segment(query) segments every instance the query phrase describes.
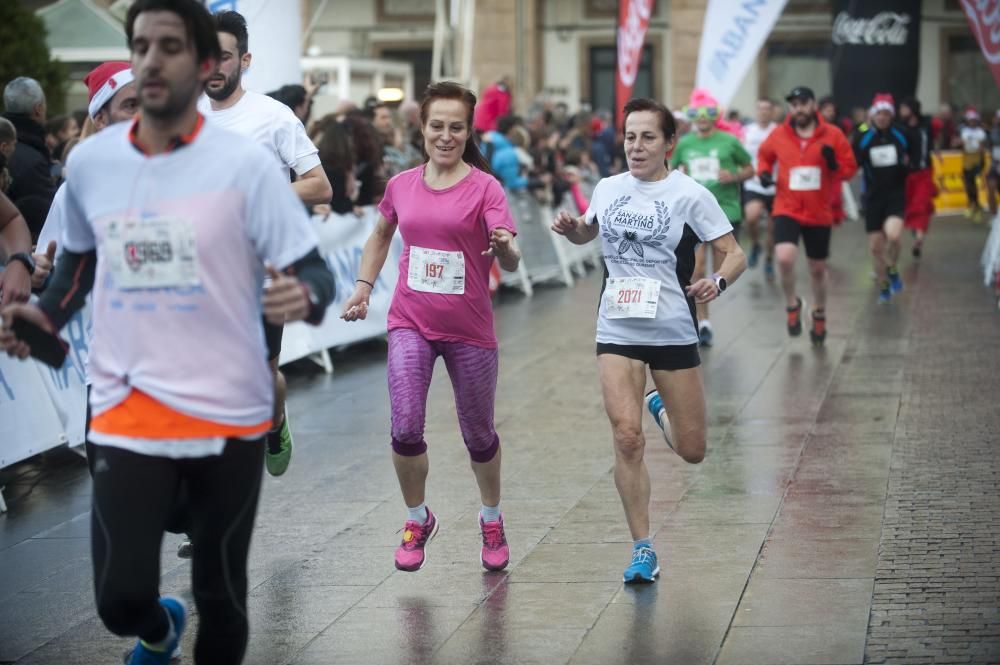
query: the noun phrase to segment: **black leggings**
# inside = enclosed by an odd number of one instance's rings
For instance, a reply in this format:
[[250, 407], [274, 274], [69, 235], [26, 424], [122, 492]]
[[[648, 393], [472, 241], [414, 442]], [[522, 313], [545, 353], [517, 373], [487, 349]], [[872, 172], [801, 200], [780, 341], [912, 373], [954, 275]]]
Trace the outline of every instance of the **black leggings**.
[[249, 634], [246, 610], [247, 584], [247, 557], [258, 500], [263, 464], [263, 440], [229, 440], [221, 456], [177, 460], [144, 455], [108, 446], [95, 446], [91, 531], [95, 592], [99, 616], [110, 631], [123, 636], [138, 636], [150, 643], [164, 639], [168, 630], [167, 616], [159, 604], [160, 554], [163, 533], [174, 511], [182, 482], [186, 490], [193, 544], [192, 589], [200, 620], [193, 661], [221, 665], [241, 663]]
[[973, 209], [980, 209], [978, 196], [977, 177], [981, 174], [983, 167], [982, 163], [978, 166], [973, 168], [968, 168], [963, 170], [963, 180], [965, 187], [969, 207]]

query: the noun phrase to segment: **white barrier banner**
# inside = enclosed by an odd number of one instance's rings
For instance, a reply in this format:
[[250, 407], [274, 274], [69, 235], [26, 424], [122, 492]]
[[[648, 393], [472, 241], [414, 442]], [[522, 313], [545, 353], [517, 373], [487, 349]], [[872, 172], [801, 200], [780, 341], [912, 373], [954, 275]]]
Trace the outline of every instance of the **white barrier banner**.
[[729, 0], [709, 0], [701, 38], [695, 87], [708, 89], [723, 108], [728, 106], [751, 65], [755, 62], [758, 52], [773, 28], [788, 0], [752, 0], [736, 3]]
[[57, 415], [40, 371], [41, 365], [34, 361], [22, 361], [0, 353], [0, 468], [7, 466], [64, 443], [62, 425]]
[[299, 322], [287, 324], [284, 331], [280, 360], [282, 364], [331, 348], [386, 334], [388, 309], [398, 276], [398, 263], [403, 243], [398, 233], [394, 236], [387, 259], [375, 284], [366, 320], [348, 323], [339, 318], [344, 303], [353, 291], [359, 270], [363, 248], [378, 219], [378, 212], [372, 207], [366, 207], [362, 216], [333, 214], [326, 218], [316, 216], [311, 220], [319, 239], [319, 249], [334, 275], [337, 293], [334, 301], [327, 310], [325, 319], [318, 327]]
[[85, 438], [87, 387], [86, 386], [86, 368], [89, 349], [91, 307], [89, 299], [87, 305], [73, 316], [62, 329], [61, 336], [67, 342], [70, 350], [66, 361], [60, 369], [55, 369], [41, 363], [37, 364], [39, 372], [48, 391], [65, 438], [65, 442], [72, 446], [83, 444]]

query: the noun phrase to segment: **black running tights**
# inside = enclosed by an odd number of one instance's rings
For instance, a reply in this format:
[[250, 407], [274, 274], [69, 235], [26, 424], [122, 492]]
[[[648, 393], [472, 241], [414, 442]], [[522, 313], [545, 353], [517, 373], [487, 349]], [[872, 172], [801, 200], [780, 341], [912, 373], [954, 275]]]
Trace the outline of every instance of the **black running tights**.
[[187, 496], [194, 547], [192, 561], [192, 591], [198, 611], [198, 632], [194, 655], [195, 663], [218, 665], [240, 664], [246, 648], [249, 627], [246, 614], [247, 580], [247, 557], [258, 500], [263, 464], [263, 440], [228, 440], [222, 455], [178, 460], [139, 454], [108, 446], [95, 446], [91, 532], [95, 590], [98, 612], [108, 629], [121, 636], [138, 636], [150, 643], [163, 640], [168, 630], [167, 616], [159, 604], [161, 546], [163, 533], [175, 508], [176, 498], [183, 480]]

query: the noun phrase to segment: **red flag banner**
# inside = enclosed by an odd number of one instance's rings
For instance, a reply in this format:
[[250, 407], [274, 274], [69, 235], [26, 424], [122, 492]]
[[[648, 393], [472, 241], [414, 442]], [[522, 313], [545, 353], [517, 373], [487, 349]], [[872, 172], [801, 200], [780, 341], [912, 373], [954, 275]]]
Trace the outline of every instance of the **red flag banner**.
[[615, 116], [617, 128], [622, 131], [624, 121], [623, 106], [631, 97], [642, 58], [643, 46], [653, 7], [653, 0], [619, 0], [617, 39], [617, 56], [615, 98], [616, 111]]
[[961, 4], [969, 22], [971, 29], [977, 40], [986, 59], [996, 83], [1000, 87], [1000, 0], [961, 0]]

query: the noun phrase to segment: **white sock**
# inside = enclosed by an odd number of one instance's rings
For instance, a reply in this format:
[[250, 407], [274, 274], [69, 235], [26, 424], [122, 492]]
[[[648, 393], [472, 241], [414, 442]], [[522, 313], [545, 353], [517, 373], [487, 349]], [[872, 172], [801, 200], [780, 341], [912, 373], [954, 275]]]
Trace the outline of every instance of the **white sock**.
[[698, 324], [699, 330], [703, 328], [712, 329], [711, 325], [710, 320], [706, 319], [704, 320], [699, 320]]
[[484, 523], [491, 522], [496, 522], [500, 520], [500, 508], [499, 503], [495, 506], [491, 507], [484, 504], [481, 505], [480, 517]]
[[428, 521], [428, 512], [425, 503], [421, 503], [419, 506], [412, 508], [408, 508], [408, 519], [416, 522], [422, 525]]

